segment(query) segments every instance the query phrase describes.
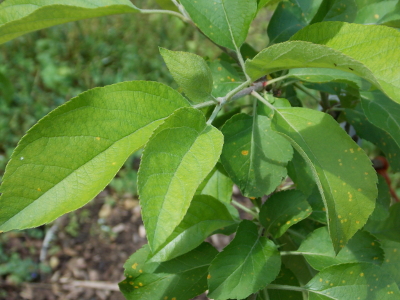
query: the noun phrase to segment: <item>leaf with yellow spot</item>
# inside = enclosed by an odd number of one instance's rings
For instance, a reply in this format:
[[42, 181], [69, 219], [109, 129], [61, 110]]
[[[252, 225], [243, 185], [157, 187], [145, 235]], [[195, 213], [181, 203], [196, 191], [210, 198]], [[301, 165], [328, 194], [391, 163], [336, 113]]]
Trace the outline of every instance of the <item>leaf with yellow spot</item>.
[[0, 7], [0, 44], [13, 39], [26, 33], [56, 25], [84, 19], [124, 13], [136, 13], [141, 10], [136, 7], [128, 0], [99, 0], [95, 1], [73, 0], [68, 1], [58, 0], [10, 0], [1, 2]]
[[[138, 255], [143, 259], [146, 253], [149, 254], [148, 247], [145, 247], [146, 250], [140, 250], [131, 257], [126, 264], [128, 267], [125, 272], [128, 274], [127, 279], [119, 283], [120, 290], [128, 300], [135, 300], [174, 299], [189, 300], [202, 293], [207, 290], [207, 283], [208, 267], [217, 254], [217, 250], [207, 243], [204, 243], [195, 249], [183, 255], [169, 261], [161, 263], [147, 262], [142, 266], [143, 274], [132, 273], [130, 266], [132, 260], [135, 256], [135, 261], [139, 260]], [[129, 274], [134, 275], [131, 278]]]
[[365, 231], [358, 231], [350, 240], [347, 245], [342, 248], [337, 255], [336, 255], [326, 226], [317, 229], [304, 240], [298, 250], [298, 252], [302, 253], [312, 267], [317, 270], [321, 270], [327, 267], [334, 265], [345, 263], [362, 262], [366, 262], [379, 265], [382, 264], [384, 257], [384, 253], [377, 239], [369, 233]]
[[210, 68], [213, 78], [213, 88], [212, 95], [215, 97], [222, 97], [232, 90], [237, 87], [241, 84], [242, 80], [238, 72], [232, 65], [232, 64], [225, 61], [216, 60], [208, 64]]
[[355, 233], [359, 229], [364, 225], [374, 208], [377, 195], [376, 181], [377, 181], [375, 170], [372, 168], [371, 161], [358, 145], [346, 134], [332, 117], [321, 112], [303, 108], [283, 108], [276, 110], [272, 123], [272, 127], [288, 139], [310, 167], [314, 178], [325, 205], [330, 234], [336, 253], [340, 250]]
[[151, 253], [149, 248], [148, 245], [144, 245], [144, 246], [131, 255], [128, 260], [124, 263], [124, 270], [125, 268], [124, 274], [127, 278], [127, 281], [134, 282], [134, 279], [140, 275], [141, 273], [138, 271], [143, 269], [146, 262], [149, 254]]
[[257, 227], [252, 221], [244, 220], [239, 226], [238, 230], [235, 237], [229, 245], [225, 247], [223, 251], [218, 254], [211, 264], [209, 270], [210, 278], [208, 279], [209, 289], [208, 297], [218, 299], [226, 299], [230, 298], [237, 299], [242, 299], [263, 288], [275, 279], [279, 272], [281, 264], [279, 253], [275, 244], [270, 240], [263, 236], [259, 236]]
[[[400, 18], [399, 5], [396, 9], [396, 5], [400, 3], [396, 0], [387, 0], [385, 1], [358, 1], [359, 3], [358, 11], [356, 19], [354, 21], [355, 23], [372, 25], [373, 24], [380, 25], [378, 24], [384, 25], [398, 27]], [[360, 6], [360, 2], [364, 2], [366, 4]]]
[[185, 215], [197, 188], [214, 167], [218, 160], [222, 149], [223, 139], [221, 132], [214, 127], [207, 124], [204, 115], [198, 110], [191, 108], [183, 108], [178, 110], [168, 118], [154, 132], [144, 150], [138, 174], [138, 188], [143, 219], [150, 247], [154, 251], [158, 250], [181, 222]]
[[278, 238], [284, 234], [287, 230], [289, 228], [307, 217], [312, 213], [312, 209], [308, 203], [304, 194], [296, 190], [290, 190], [273, 194], [264, 204], [261, 208], [259, 218], [260, 222], [266, 229], [266, 235], [271, 234], [274, 238]]
[[347, 263], [326, 268], [319, 273], [304, 287], [309, 293], [309, 300], [319, 300], [323, 299], [338, 300], [350, 299], [367, 300], [395, 300], [400, 299], [400, 292], [396, 283], [387, 274], [382, 268], [372, 264], [366, 263]]
[[357, 13], [357, 4], [355, 0], [332, 0], [330, 1], [323, 1], [318, 11], [311, 22], [311, 24], [318, 22], [327, 21], [336, 21], [353, 22], [356, 17]]
[[0, 198], [0, 229], [5, 231], [35, 227], [52, 221], [61, 215], [81, 207], [96, 196], [112, 179], [131, 154], [144, 146], [157, 126], [177, 109], [189, 105], [188, 101], [173, 89], [160, 83], [144, 81], [131, 81], [89, 90], [72, 99], [43, 118], [21, 139], [7, 166], [0, 189], [2, 194]]
[[238, 185], [244, 196], [251, 197], [261, 197], [266, 194], [273, 192], [287, 174], [286, 167], [287, 162], [291, 159], [293, 150], [289, 143], [282, 137], [271, 129], [271, 122], [268, 117], [254, 113], [253, 117], [247, 115], [242, 113], [234, 116], [229, 120], [225, 124], [221, 130], [224, 135], [224, 145], [221, 157], [221, 161], [225, 169], [230, 176], [234, 183]]

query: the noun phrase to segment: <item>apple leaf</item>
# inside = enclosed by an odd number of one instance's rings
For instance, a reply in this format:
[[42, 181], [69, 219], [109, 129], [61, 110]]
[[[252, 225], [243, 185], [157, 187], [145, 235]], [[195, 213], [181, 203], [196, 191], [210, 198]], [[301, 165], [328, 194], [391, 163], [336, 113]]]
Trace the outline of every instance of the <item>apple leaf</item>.
[[229, 245], [221, 252], [216, 257], [212, 262], [209, 271], [209, 276], [208, 280], [209, 288], [209, 292], [208, 297], [219, 299], [229, 299], [227, 298], [242, 299], [263, 288], [275, 279], [279, 272], [281, 264], [279, 253], [274, 243], [265, 237], [259, 236], [257, 226], [252, 222], [247, 220], [243, 220], [239, 227], [235, 237]]
[[364, 225], [374, 208], [377, 195], [376, 180], [376, 174], [367, 155], [346, 133], [331, 116], [318, 111], [302, 108], [277, 108], [272, 123], [272, 128], [287, 138], [311, 168], [313, 176], [325, 205], [330, 235], [337, 253], [355, 233], [359, 229]]
[[261, 208], [259, 218], [260, 222], [266, 229], [266, 233], [271, 234], [274, 238], [278, 238], [284, 234], [287, 230], [289, 228], [295, 224], [306, 218], [311, 214], [312, 210], [306, 199], [305, 195], [299, 191], [295, 190], [290, 190], [273, 194], [264, 204]]
[[256, 14], [257, 10], [257, 0], [217, 0], [213, 1], [205, 0], [182, 0], [180, 1], [194, 22], [205, 35], [217, 44], [233, 50], [238, 50], [245, 40], [247, 36], [250, 25]]
[[38, 122], [22, 139], [13, 154], [4, 174], [1, 189], [0, 205], [3, 209], [0, 218], [0, 230], [24, 229], [41, 225], [52, 221], [61, 215], [81, 207], [96, 196], [108, 184], [131, 154], [143, 146], [148, 140], [154, 129], [167, 117], [180, 107], [189, 106], [188, 101], [172, 88], [159, 83], [140, 81], [132, 81], [94, 89], [85, 92], [56, 109]]
[[62, 1], [64, 0], [9, 0], [0, 3], [0, 44], [8, 41], [27, 33], [56, 25], [78, 20], [116, 14], [129, 13], [135, 13], [141, 11], [128, 0], [98, 0], [94, 1], [76, 0]]
[[178, 51], [171, 51], [164, 48], [160, 48], [160, 52], [169, 70], [176, 81], [190, 100], [195, 104], [206, 101], [210, 99], [213, 86], [213, 81], [211, 71], [204, 59], [197, 55], [191, 53]]
[[138, 188], [142, 210], [142, 214], [151, 251], [157, 251], [180, 223], [184, 217], [197, 188], [217, 163], [222, 149], [223, 139], [222, 133], [212, 126], [207, 124], [204, 116], [200, 111], [193, 108], [183, 108], [178, 110], [168, 118], [154, 132], [144, 150], [138, 174]]

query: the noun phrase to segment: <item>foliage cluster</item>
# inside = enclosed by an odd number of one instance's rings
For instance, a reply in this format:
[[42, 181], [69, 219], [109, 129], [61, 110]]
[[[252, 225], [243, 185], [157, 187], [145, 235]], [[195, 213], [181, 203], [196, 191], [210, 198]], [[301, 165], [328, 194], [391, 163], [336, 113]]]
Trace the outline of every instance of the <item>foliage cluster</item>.
[[[124, 266], [126, 278], [119, 287], [127, 299], [189, 299], [208, 290], [208, 297], [215, 299], [361, 299], [396, 299], [400, 298], [399, 247], [399, 202], [392, 205], [390, 187], [384, 177], [378, 177], [370, 159], [359, 144], [363, 138], [378, 147], [386, 158], [377, 158], [374, 163], [379, 174], [387, 175], [387, 161], [394, 173], [400, 171], [400, 31], [400, 7], [398, 1], [342, 0], [285, 1], [251, 0], [188, 0], [156, 1], [163, 9], [142, 9], [126, 0], [81, 1], [35, 0], [7, 0], [0, 5], [0, 43], [31, 31], [75, 20], [124, 13], [131, 15], [158, 13], [172, 15], [197, 28], [224, 52], [217, 60], [205, 59], [195, 54], [160, 48], [160, 52], [179, 89], [174, 89], [160, 82], [136, 81], [124, 82], [86, 91], [45, 116], [22, 138], [8, 163], [1, 188], [0, 230], [26, 229], [50, 222], [65, 213], [83, 206], [108, 184], [132, 153], [143, 148], [137, 183], [148, 244], [130, 257]], [[260, 11], [271, 4], [276, 6], [267, 30], [269, 39], [268, 47], [258, 52], [245, 42], [252, 22]], [[235, 234], [234, 239], [220, 252], [203, 240], [216, 233]], [[247, 208], [231, 200], [233, 183], [253, 202], [253, 208]], [[241, 220], [234, 206], [244, 209], [252, 216], [252, 220]]]

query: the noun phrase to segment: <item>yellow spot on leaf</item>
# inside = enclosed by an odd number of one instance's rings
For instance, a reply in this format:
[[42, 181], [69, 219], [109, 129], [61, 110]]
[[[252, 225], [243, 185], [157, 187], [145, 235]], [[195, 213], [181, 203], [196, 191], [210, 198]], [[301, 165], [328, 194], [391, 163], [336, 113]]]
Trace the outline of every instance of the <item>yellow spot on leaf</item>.
[[323, 282], [323, 279], [321, 278], [318, 280], [321, 282]]
[[349, 149], [351, 153], [354, 153], [354, 149], [352, 148]]
[[36, 190], [40, 192], [42, 190], [40, 188], [36, 188], [38, 189]]
[[218, 71], [221, 71], [223, 69], [220, 67], [218, 67]]
[[374, 17], [375, 19], [379, 19], [379, 15], [377, 14], [375, 14]]
[[95, 137], [97, 138], [95, 139], [99, 141], [101, 138], [99, 137]]
[[356, 221], [356, 224], [359, 224], [360, 222], [361, 221]]
[[135, 271], [138, 265], [138, 263], [134, 263], [132, 266], [132, 269], [135, 269]]
[[233, 82], [235, 82], [235, 79], [233, 78], [230, 80]]
[[285, 223], [289, 225], [289, 224], [292, 222], [288, 221]]
[[210, 273], [209, 275], [208, 273], [207, 279], [210, 279], [211, 277]]
[[133, 282], [129, 282], [130, 285], [133, 285], [135, 283]]
[[144, 283], [139, 282], [139, 286], [141, 286], [142, 288], [143, 284]]
[[360, 277], [363, 277], [364, 275], [364, 273], [360, 273]]
[[249, 151], [247, 150], [243, 150], [242, 149], [241, 154], [245, 156], [249, 154]]
[[140, 269], [139, 272], [142, 273], [144, 272]]

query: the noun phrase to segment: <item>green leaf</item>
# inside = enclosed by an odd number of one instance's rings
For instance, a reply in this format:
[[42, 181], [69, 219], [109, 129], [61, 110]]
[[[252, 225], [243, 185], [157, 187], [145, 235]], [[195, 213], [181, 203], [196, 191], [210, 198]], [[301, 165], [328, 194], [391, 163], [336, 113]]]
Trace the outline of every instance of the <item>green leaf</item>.
[[[303, 255], [282, 255], [282, 261], [285, 267], [295, 274], [296, 277], [302, 286], [312, 279], [316, 272], [307, 262]], [[299, 246], [290, 235], [287, 233], [280, 237], [277, 242], [280, 246], [281, 244], [280, 251], [296, 251]]]
[[263, 288], [275, 279], [279, 272], [281, 263], [279, 253], [274, 243], [263, 236], [259, 236], [257, 226], [251, 221], [244, 220], [239, 226], [236, 236], [228, 246], [220, 253], [216, 257], [211, 264], [209, 271], [209, 280], [208, 278], [209, 289], [208, 298], [225, 299], [231, 298], [238, 299], [245, 298]]
[[368, 227], [368, 230], [375, 236], [381, 239], [386, 239], [394, 241], [400, 241], [400, 230], [399, 232], [400, 224], [400, 203], [396, 203], [390, 207], [389, 211], [389, 215], [386, 219], [382, 220], [376, 227]]
[[[400, 172], [400, 161], [397, 156], [399, 152], [397, 150], [400, 146], [400, 104], [396, 103], [392, 101], [382, 93], [378, 91], [374, 92], [361, 92], [361, 100], [363, 111], [370, 122], [377, 127], [388, 133], [387, 139], [393, 144], [389, 152], [385, 153], [390, 161], [395, 161], [395, 170]], [[398, 147], [395, 147], [396, 143]]]
[[323, 270], [310, 281], [305, 288], [309, 289], [309, 300], [340, 300], [347, 299], [370, 300], [395, 300], [400, 298], [400, 292], [395, 282], [386, 274], [382, 268], [368, 263], [349, 263], [330, 267]]
[[169, 70], [176, 81], [190, 100], [195, 104], [209, 100], [213, 86], [213, 81], [211, 71], [207, 64], [202, 57], [188, 52], [172, 51], [160, 47], [160, 52]]
[[312, 267], [318, 271], [330, 266], [344, 263], [363, 262], [378, 264], [382, 264], [384, 257], [384, 253], [379, 243], [376, 238], [367, 232], [363, 231], [359, 231], [353, 236], [345, 247], [340, 250], [336, 256], [329, 234], [327, 227], [323, 227], [317, 229], [305, 239], [297, 251], [301, 252]]
[[292, 160], [288, 164], [288, 173], [290, 177], [296, 185], [297, 189], [307, 196], [311, 195], [313, 190], [316, 185], [316, 182], [310, 167], [307, 162], [299, 153], [295, 148]]
[[238, 50], [245, 40], [251, 23], [255, 16], [257, 11], [257, 0], [217, 0], [213, 1], [205, 0], [199, 0], [195, 1], [189, 0], [182, 0], [180, 1], [196, 25], [206, 36], [219, 45], [234, 50]]
[[260, 197], [266, 194], [272, 193], [286, 175], [286, 163], [291, 159], [293, 151], [289, 143], [278, 134], [271, 130], [270, 126], [271, 122], [269, 118], [255, 112], [253, 117], [243, 114], [238, 114], [234, 116], [225, 124], [221, 130], [224, 135], [224, 145], [221, 157], [222, 163], [233, 181], [238, 185], [244, 196], [251, 197]]
[[175, 229], [158, 251], [153, 252], [150, 256], [152, 261], [164, 261], [169, 260], [185, 253], [199, 246], [203, 241], [206, 238], [217, 229], [235, 224], [235, 222], [232, 217], [226, 206], [213, 197], [205, 195], [199, 195], [194, 197], [186, 214], [183, 220]]
[[151, 253], [150, 249], [147, 244], [146, 244], [129, 257], [129, 258], [124, 264], [124, 275], [128, 278], [126, 279], [130, 281], [134, 279], [142, 274], [149, 255]]
[[271, 2], [271, 0], [257, 0], [258, 4], [257, 2], [258, 9], [257, 9], [258, 11], [265, 6]]
[[398, 19], [400, 19], [399, 11], [396, 12], [396, 4], [399, 2], [396, 0], [392, 0], [390, 1], [385, 1], [370, 3], [358, 10], [356, 19], [354, 21], [355, 23], [366, 24], [370, 25], [373, 24], [381, 24], [388, 20], [390, 15], [397, 15]]
[[385, 179], [380, 175], [378, 175], [379, 182], [378, 183], [378, 195], [375, 208], [363, 229], [370, 232], [374, 232], [382, 226], [384, 222], [389, 216], [389, 210], [391, 202], [391, 198], [390, 191]]
[[96, 196], [112, 179], [130, 155], [145, 144], [156, 127], [175, 110], [190, 104], [178, 92], [160, 83], [140, 81], [132, 81], [90, 90], [73, 99], [55, 110], [41, 120], [24, 136], [15, 150], [5, 172], [1, 189], [0, 205], [3, 209], [0, 218], [0, 230], [4, 231], [34, 227], [50, 222], [61, 215], [81, 207]]
[[233, 182], [227, 174], [223, 167], [221, 163], [217, 163], [216, 167], [207, 177], [202, 183], [200, 191], [198, 188], [198, 193], [204, 195], [209, 195], [217, 199], [222, 202], [229, 204], [232, 200], [232, 196]]
[[[397, 157], [398, 153], [400, 153], [400, 144], [397, 143], [389, 133], [374, 125], [368, 120], [360, 104], [354, 109], [346, 109], [345, 114], [346, 118], [355, 129], [358, 136], [373, 143], [384, 152], [390, 165], [394, 171], [400, 171], [400, 161]], [[386, 124], [372, 115], [379, 113], [379, 109], [372, 107], [368, 108], [369, 114], [373, 116], [374, 120], [379, 122], [379, 124], [389, 128], [390, 116], [391, 116], [393, 121], [396, 122], [395, 111], [391, 112], [387, 111], [389, 117], [385, 119]], [[371, 101], [365, 100], [367, 108]], [[393, 130], [391, 131], [395, 134], [398, 134]], [[389, 100], [391, 103], [395, 104], [393, 101]]]
[[239, 74], [235, 68], [229, 63], [224, 61], [214, 61], [209, 64], [213, 78], [213, 89], [212, 93], [214, 97], [223, 97], [229, 92], [237, 87], [241, 84], [241, 78]]
[[382, 268], [386, 274], [387, 274], [393, 279], [394, 279], [398, 286], [400, 285], [400, 254], [399, 256], [400, 248], [400, 242], [398, 241], [392, 241], [383, 239], [381, 242], [382, 248], [384, 249], [385, 255], [385, 259]]
[[[303, 300], [302, 292], [288, 290], [272, 289], [267, 289], [267, 291], [269, 298], [264, 299], [262, 298], [258, 298], [255, 300], [267, 300], [271, 299], [276, 300]], [[282, 267], [279, 274], [276, 279], [271, 284], [279, 284], [284, 285], [295, 286], [299, 287], [300, 286], [299, 282], [293, 273], [293, 272], [283, 266]], [[262, 295], [262, 292], [258, 293]]]
[[318, 10], [311, 23], [331, 21], [338, 21], [353, 22], [356, 17], [357, 13], [357, 5], [355, 0], [323, 0], [323, 1]]
[[260, 213], [260, 223], [266, 228], [266, 232], [270, 234], [275, 238], [282, 236], [287, 230], [289, 228], [295, 224], [306, 218], [310, 215], [312, 210], [306, 199], [305, 195], [299, 191], [295, 190], [290, 190], [273, 194], [264, 204], [261, 208]]
[[310, 205], [312, 209], [312, 213], [309, 218], [318, 222], [325, 224], [327, 223], [326, 218], [326, 210], [322, 198], [310, 167], [307, 163], [305, 159], [295, 150], [294, 151], [293, 159], [289, 162], [288, 167], [288, 174], [295, 184], [297, 189], [307, 196], [307, 201]]
[[204, 115], [198, 110], [191, 108], [183, 108], [171, 115], [152, 135], [144, 150], [138, 175], [138, 188], [143, 218], [150, 247], [152, 251], [158, 250], [182, 220], [199, 185], [216, 164], [222, 150], [223, 136], [217, 129], [207, 124]]
[[267, 28], [268, 36], [270, 40], [270, 44], [287, 41], [290, 37], [302, 28], [308, 25], [317, 11], [322, 1], [323, 0], [290, 0], [280, 2], [273, 14]]
[[282, 108], [276, 110], [272, 124], [272, 128], [285, 136], [308, 164], [312, 171], [313, 177], [316, 182], [325, 205], [330, 235], [337, 253], [358, 230], [365, 224], [374, 207], [377, 194], [375, 170], [371, 167], [371, 161], [358, 145], [345, 133], [331, 116], [318, 111], [302, 108]]
[[[398, 49], [400, 45], [400, 32], [392, 28], [381, 26], [371, 26], [338, 22], [324, 22], [308, 26], [294, 35], [289, 42], [274, 45], [261, 51], [254, 59], [246, 61], [246, 70], [249, 76], [255, 80], [269, 73], [284, 69], [297, 68], [331, 68], [355, 74], [367, 80], [381, 89], [394, 101], [400, 102], [400, 71], [400, 53]], [[376, 53], [386, 53], [381, 55]]]
[[366, 90], [370, 88], [371, 85], [366, 81], [362, 79], [357, 75], [339, 70], [330, 69], [322, 68], [300, 68], [296, 69], [291, 69], [288, 74], [291, 78], [296, 78], [302, 81], [318, 83], [327, 82], [340, 82], [350, 84], [360, 89]]
[[171, 10], [174, 11], [179, 12], [178, 8], [175, 6], [171, 0], [156, 0], [156, 3], [162, 8], [167, 10]]
[[397, 4], [395, 8], [390, 12], [385, 15], [381, 20], [380, 18], [380, 24], [397, 28], [400, 28], [400, 4], [398, 1]]
[[[132, 269], [126, 269], [127, 278], [119, 284], [120, 290], [128, 300], [180, 299], [184, 300], [188, 300], [204, 292], [207, 288], [207, 279], [208, 267], [218, 252], [209, 243], [203, 243], [202, 245], [186, 254], [167, 262], [159, 263], [145, 263], [138, 277], [136, 272], [131, 276]], [[137, 253], [132, 256], [139, 259], [137, 268], [142, 264], [145, 253], [141, 253], [141, 257], [135, 256]], [[131, 265], [136, 266], [131, 257], [129, 260]]]
[[141, 11], [128, 0], [99, 0], [95, 1], [73, 0], [66, 1], [60, 0], [8, 0], [0, 4], [0, 44], [8, 41], [26, 33], [52, 26], [78, 20], [116, 14], [129, 13], [135, 13]]

